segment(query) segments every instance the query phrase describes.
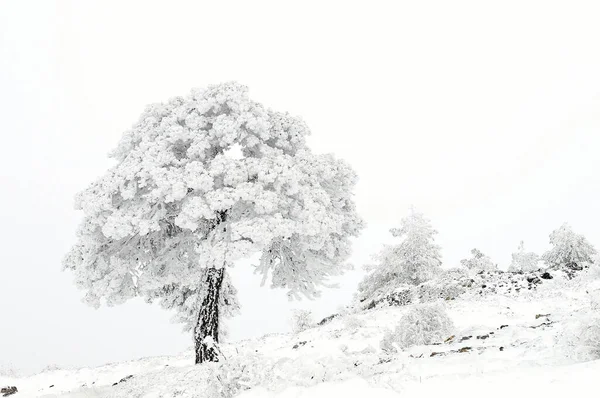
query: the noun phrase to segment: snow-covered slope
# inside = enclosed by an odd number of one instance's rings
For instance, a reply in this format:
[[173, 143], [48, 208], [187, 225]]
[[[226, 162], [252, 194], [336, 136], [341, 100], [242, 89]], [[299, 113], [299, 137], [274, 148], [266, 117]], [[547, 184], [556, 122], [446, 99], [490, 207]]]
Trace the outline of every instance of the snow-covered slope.
[[537, 291], [528, 291], [516, 297], [493, 295], [481, 297], [466, 296], [444, 303], [457, 329], [454, 336], [433, 345], [413, 347], [397, 354], [387, 354], [380, 349], [380, 342], [385, 332], [395, 327], [401, 317], [410, 307], [389, 307], [338, 316], [329, 322], [294, 335], [269, 335], [223, 347], [227, 362], [194, 366], [191, 351], [180, 356], [148, 358], [89, 369], [51, 371], [20, 379], [1, 379], [0, 384], [17, 386], [19, 391], [15, 397], [215, 397], [270, 398], [355, 396], [392, 397], [425, 397], [430, 396], [461, 397], [495, 397], [540, 395], [545, 396], [562, 396], [591, 388], [596, 375], [600, 373], [600, 361], [577, 363], [566, 355], [562, 334], [576, 323], [582, 311], [589, 307], [588, 286], [576, 281], [546, 281]]

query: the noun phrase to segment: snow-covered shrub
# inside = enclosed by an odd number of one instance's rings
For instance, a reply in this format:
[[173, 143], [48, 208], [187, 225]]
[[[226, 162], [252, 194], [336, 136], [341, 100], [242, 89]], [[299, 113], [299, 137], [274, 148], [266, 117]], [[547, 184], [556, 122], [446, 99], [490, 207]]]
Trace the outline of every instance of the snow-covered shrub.
[[458, 284], [443, 285], [436, 282], [438, 281], [430, 281], [420, 285], [418, 288], [419, 301], [422, 303], [432, 302], [438, 300], [451, 300], [455, 299], [461, 295], [467, 290]]
[[600, 313], [594, 313], [586, 311], [580, 318], [575, 325], [567, 328], [561, 337], [560, 336], [563, 349], [566, 349], [566, 355], [575, 360], [581, 361], [594, 360], [600, 359]]
[[577, 271], [583, 269], [593, 262], [597, 253], [595, 248], [589, 243], [583, 235], [576, 234], [566, 222], [559, 228], [550, 234], [550, 242], [553, 246], [552, 249], [543, 254], [542, 258], [548, 267], [556, 269], [565, 269], [573, 271]]
[[301, 310], [295, 310], [292, 315], [292, 328], [295, 333], [301, 332], [309, 328], [314, 324], [311, 311], [305, 310], [299, 309]]
[[351, 316], [347, 316], [344, 320], [344, 324], [345, 328], [348, 332], [353, 333], [363, 326], [364, 322], [358, 317], [354, 315], [349, 315]]
[[238, 395], [242, 392], [258, 385], [268, 382], [272, 373], [271, 371], [272, 365], [257, 356], [250, 355], [237, 357], [215, 364], [210, 364], [205, 368], [207, 373], [205, 379], [207, 384], [201, 396], [209, 398], [231, 398]]
[[422, 303], [434, 301], [439, 299], [448, 300], [456, 299], [467, 291], [467, 288], [471, 286], [472, 281], [467, 270], [463, 268], [452, 268], [450, 269], [444, 270], [433, 280], [421, 284], [418, 288], [419, 299]]
[[11, 364], [7, 363], [8, 364], [0, 364], [0, 376], [6, 377], [9, 378], [16, 378], [22, 376], [22, 372], [18, 370]]
[[57, 371], [62, 369], [63, 368], [56, 364], [51, 364], [47, 365], [42, 369], [40, 373]]
[[449, 282], [457, 282], [462, 283], [470, 277], [469, 272], [465, 268], [457, 267], [452, 268], [444, 269], [436, 279], [440, 281]]
[[580, 324], [578, 330], [578, 341], [580, 350], [586, 354], [589, 359], [600, 359], [600, 315], [596, 315], [588, 319]]
[[518, 248], [518, 252], [512, 253], [512, 261], [510, 265], [508, 270], [511, 272], [517, 272], [521, 271], [526, 272], [530, 272], [538, 270], [540, 268], [538, 264], [539, 262], [539, 257], [536, 253], [532, 252], [526, 252], [524, 247], [524, 243], [525, 242], [521, 241]]
[[591, 282], [598, 281], [600, 282], [600, 255], [596, 255], [593, 260], [589, 265], [589, 267], [586, 271], [584, 275], [584, 277], [587, 281]]
[[492, 262], [490, 258], [479, 250], [475, 248], [471, 250], [472, 257], [468, 259], [461, 260], [461, 263], [464, 267], [473, 272], [488, 271], [497, 270], [497, 265]]
[[397, 351], [397, 347], [404, 349], [414, 346], [421, 345], [426, 345], [442, 341], [450, 336], [454, 329], [454, 324], [441, 303], [434, 304], [422, 304], [416, 305], [407, 312], [400, 320], [395, 330], [387, 332], [384, 336], [380, 345], [383, 350], [387, 352], [393, 352]]

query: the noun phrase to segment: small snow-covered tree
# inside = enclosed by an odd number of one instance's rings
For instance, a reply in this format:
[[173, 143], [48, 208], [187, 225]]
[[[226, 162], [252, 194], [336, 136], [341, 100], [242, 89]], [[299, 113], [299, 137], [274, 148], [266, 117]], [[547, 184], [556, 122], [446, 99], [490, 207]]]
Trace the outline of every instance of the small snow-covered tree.
[[357, 177], [349, 166], [330, 155], [314, 155], [306, 145], [307, 127], [300, 119], [268, 109], [248, 98], [247, 89], [236, 83], [227, 83], [193, 91], [187, 97], [175, 97], [166, 103], [150, 105], [135, 125], [124, 135], [112, 156], [118, 163], [77, 197], [76, 206], [84, 212], [84, 219], [78, 232], [78, 240], [64, 261], [64, 267], [73, 271], [77, 285], [86, 290], [86, 302], [98, 306], [103, 298], [108, 305], [121, 303], [135, 296], [161, 301], [163, 306], [177, 310], [177, 318], [194, 331], [196, 362], [218, 361], [219, 331], [223, 318], [237, 309], [235, 293], [225, 270], [237, 260], [262, 251], [257, 271], [263, 274], [263, 283], [271, 274], [272, 286], [290, 289], [290, 297], [315, 297], [329, 276], [344, 272], [350, 251], [350, 237], [357, 235], [363, 224], [355, 210], [352, 193]]
[[358, 288], [357, 298], [361, 301], [376, 299], [393, 291], [404, 284], [417, 285], [431, 279], [439, 272], [441, 264], [440, 247], [434, 242], [437, 232], [431, 225], [430, 221], [421, 213], [411, 208], [410, 214], [401, 220], [400, 228], [394, 228], [390, 230], [392, 235], [403, 240], [397, 245], [385, 246], [376, 258], [377, 263], [369, 266], [371, 271], [360, 284]]
[[587, 240], [583, 235], [576, 234], [572, 229], [569, 224], [565, 223], [550, 234], [550, 242], [553, 247], [548, 251], [542, 255], [542, 258], [547, 265], [552, 268], [559, 268], [567, 266], [581, 269], [584, 265], [592, 263], [596, 254], [596, 250]]
[[526, 252], [524, 247], [524, 243], [525, 242], [521, 241], [518, 248], [517, 252], [512, 253], [512, 261], [510, 265], [508, 270], [511, 272], [519, 272], [517, 271], [530, 272], [535, 271], [539, 269], [538, 262], [539, 264], [539, 257], [536, 253], [532, 252]]
[[461, 265], [465, 267], [469, 270], [474, 272], [485, 271], [492, 271], [497, 269], [497, 265], [494, 264], [488, 256], [484, 254], [478, 249], [475, 248], [471, 250], [472, 257], [468, 259], [461, 260]]
[[311, 311], [299, 309], [294, 311], [291, 319], [292, 325], [292, 329], [294, 333], [298, 333], [307, 329], [311, 327], [314, 323]]

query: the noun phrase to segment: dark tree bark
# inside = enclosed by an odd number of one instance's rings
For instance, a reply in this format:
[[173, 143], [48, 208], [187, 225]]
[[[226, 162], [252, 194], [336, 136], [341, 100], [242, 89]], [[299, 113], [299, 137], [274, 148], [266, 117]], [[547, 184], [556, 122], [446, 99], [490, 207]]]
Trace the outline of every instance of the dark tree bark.
[[[199, 315], [194, 331], [195, 349], [196, 356], [195, 363], [197, 364], [205, 362], [219, 362], [218, 350], [216, 345], [219, 341], [218, 331], [219, 327], [219, 306], [220, 294], [225, 272], [225, 268], [209, 268], [206, 272], [204, 283], [206, 287], [207, 292], [201, 304]], [[206, 341], [207, 337], [212, 338], [212, 342]]]

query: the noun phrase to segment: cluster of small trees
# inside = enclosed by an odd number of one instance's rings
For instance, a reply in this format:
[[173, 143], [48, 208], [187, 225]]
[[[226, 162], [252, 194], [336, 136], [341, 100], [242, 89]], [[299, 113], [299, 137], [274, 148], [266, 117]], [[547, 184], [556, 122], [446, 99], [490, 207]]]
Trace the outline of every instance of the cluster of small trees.
[[[437, 232], [431, 225], [430, 221], [421, 213], [412, 209], [409, 215], [402, 220], [399, 228], [390, 229], [392, 236], [401, 238], [400, 244], [386, 245], [376, 257], [376, 263], [365, 267], [370, 271], [358, 287], [357, 298], [360, 302], [375, 302], [392, 293], [405, 290], [407, 285], [412, 286], [419, 285], [441, 275], [440, 247], [434, 243]], [[512, 253], [512, 261], [508, 269], [509, 272], [532, 272], [540, 269], [540, 259], [550, 269], [580, 270], [593, 263], [597, 252], [585, 237], [574, 232], [569, 225], [565, 223], [550, 234], [551, 249], [541, 256], [525, 250], [524, 243], [521, 241], [516, 252]], [[499, 267], [486, 255], [476, 248], [471, 250], [471, 257], [460, 261], [461, 267], [469, 272], [494, 271]]]

